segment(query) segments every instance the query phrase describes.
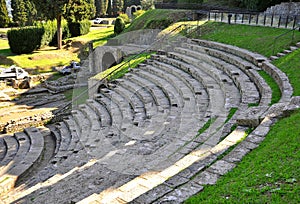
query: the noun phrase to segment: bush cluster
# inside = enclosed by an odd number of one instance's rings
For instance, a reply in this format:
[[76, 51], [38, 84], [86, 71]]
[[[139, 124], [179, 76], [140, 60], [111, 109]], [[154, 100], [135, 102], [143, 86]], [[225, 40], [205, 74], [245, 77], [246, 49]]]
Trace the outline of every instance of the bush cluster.
[[125, 24], [123, 19], [119, 17], [118, 17], [115, 22], [114, 29], [114, 33], [116, 34], [120, 34], [125, 28]]
[[122, 18], [125, 24], [127, 24], [131, 22], [131, 21], [127, 14], [121, 14], [120, 13], [119, 18]]
[[76, 37], [81, 35], [85, 35], [85, 34], [89, 33], [91, 25], [91, 22], [88, 20], [84, 20], [80, 22], [72, 22], [68, 24], [69, 29], [72, 37]]
[[26, 27], [22, 28], [14, 29], [9, 30], [7, 34], [10, 48], [13, 53], [20, 54], [25, 54], [33, 52], [33, 51], [41, 46], [41, 43], [44, 32], [45, 33], [43, 28], [37, 27]]
[[[53, 46], [57, 46], [57, 20], [52, 21], [48, 20], [50, 21], [36, 23], [34, 27], [25, 27], [17, 29], [13, 29], [8, 32], [9, 37], [8, 38], [10, 47], [12, 52], [16, 54], [25, 54], [33, 52], [35, 50], [48, 45]], [[82, 21], [78, 23], [69, 23], [65, 20], [63, 20], [62, 23], [63, 36], [61, 37], [64, 39], [68, 38], [72, 35], [73, 37], [82, 35], [87, 34], [90, 30], [91, 23], [87, 20]]]

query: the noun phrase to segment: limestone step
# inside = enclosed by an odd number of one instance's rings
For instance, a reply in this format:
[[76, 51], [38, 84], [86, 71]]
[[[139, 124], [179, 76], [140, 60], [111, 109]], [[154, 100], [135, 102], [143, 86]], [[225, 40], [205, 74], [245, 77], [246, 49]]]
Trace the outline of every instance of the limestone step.
[[27, 171], [37, 162], [41, 155], [44, 148], [44, 139], [43, 135], [39, 132], [37, 128], [32, 128], [25, 129], [25, 133], [21, 133], [15, 134], [16, 139], [20, 142], [18, 152], [14, 158], [16, 162], [8, 167], [4, 173], [3, 171], [0, 178], [1, 182], [1, 190], [0, 195], [10, 190], [14, 187], [16, 182], [19, 177]]
[[292, 52], [291, 50], [284, 50], [283, 52], [284, 54], [288, 54]]
[[112, 125], [112, 119], [109, 111], [102, 105], [91, 99], [90, 99], [87, 104], [88, 105], [96, 112], [99, 117], [100, 115], [101, 125], [103, 127], [108, 127]]
[[229, 54], [229, 53], [238, 57], [243, 58], [250, 62], [255, 64], [256, 66], [263, 62], [267, 60], [267, 58], [259, 54], [251, 52], [247, 50], [234, 46], [220, 43], [211, 41], [197, 39], [193, 39], [192, 38], [191, 43], [195, 43], [206, 48], [210, 48], [218, 50], [223, 51]]
[[135, 94], [140, 98], [143, 103], [145, 107], [146, 114], [146, 118], [149, 118], [157, 113], [157, 107], [155, 103], [155, 99], [153, 97], [150, 92], [148, 92], [146, 88], [141, 86], [137, 83], [132, 82], [134, 81], [128, 80], [123, 80], [119, 85], [123, 87], [128, 90], [129, 90]]
[[224, 52], [219, 51], [206, 48], [206, 52], [210, 55], [221, 59], [227, 62], [235, 65], [242, 69], [249, 77], [249, 78], [253, 80], [262, 96], [260, 97], [264, 100], [260, 101], [261, 106], [262, 105], [267, 105], [270, 103], [271, 97], [271, 90], [270, 88], [264, 80], [257, 72], [256, 70], [259, 70], [259, 68], [247, 61], [244, 61], [240, 58], [229, 54]]
[[7, 148], [6, 143], [3, 138], [0, 137], [0, 163], [4, 158], [6, 154], [7, 150]]
[[[184, 49], [181, 48], [181, 50], [192, 55], [201, 61], [202, 66], [201, 66], [203, 70], [207, 72], [211, 75], [218, 79], [219, 85], [225, 85], [228, 90], [232, 89], [231, 82], [228, 78], [224, 77], [220, 77], [226, 73], [227, 77], [229, 77], [240, 90], [242, 94], [242, 103], [257, 103], [259, 100], [259, 94], [257, 89], [255, 85], [247, 75], [237, 67], [233, 65], [216, 58], [212, 56], [208, 57], [207, 56], [206, 54], [197, 52], [198, 54], [195, 56], [195, 52]], [[215, 67], [216, 68], [222, 71], [219, 75], [220, 76], [216, 75], [217, 71], [215, 71]], [[234, 96], [231, 101], [237, 101]], [[228, 94], [230, 98], [231, 97], [235, 95], [232, 94]], [[198, 48], [196, 49], [200, 49], [202, 48]], [[226, 89], [223, 90], [226, 91]]]
[[158, 107], [158, 111], [162, 111], [165, 107], [166, 109], [170, 107], [170, 103], [168, 98], [163, 90], [150, 80], [142, 77], [143, 76], [138, 75], [138, 72], [135, 71], [134, 73], [131, 73], [131, 76], [129, 80], [137, 84], [147, 90], [151, 95], [154, 101], [154, 104]]
[[[116, 85], [118, 86], [113, 90], [116, 92], [120, 95], [124, 96], [130, 105], [133, 112], [133, 123], [140, 124], [144, 123], [143, 122], [146, 118], [146, 111], [145, 106], [141, 98], [136, 94], [125, 88], [120, 85]], [[121, 82], [120, 84], [122, 84]]]
[[290, 45], [290, 50], [293, 51], [297, 50], [298, 48], [299, 47], [291, 46]]
[[18, 142], [18, 150], [16, 154], [12, 160], [3, 168], [1, 168], [0, 175], [3, 175], [9, 172], [14, 166], [14, 165], [18, 165], [24, 158], [28, 151], [29, 151], [31, 143], [30, 145], [30, 139], [26, 134], [22, 132], [17, 132], [19, 133], [15, 133], [14, 136]]
[[286, 55], [285, 53], [277, 53], [277, 54], [278, 57], [282, 57]]
[[113, 89], [101, 89], [101, 92], [99, 92], [108, 98], [119, 106], [123, 114], [123, 119], [129, 121], [127, 122], [133, 121], [133, 116], [134, 112], [130, 105], [129, 101], [127, 101], [127, 100], [124, 96], [117, 92]]
[[270, 59], [272, 60], [276, 60], [280, 58], [277, 56], [271, 56]]
[[5, 143], [6, 149], [5, 155], [1, 162], [0, 163], [0, 170], [4, 169], [14, 158], [18, 151], [19, 145], [19, 144], [16, 138], [9, 134], [4, 134], [6, 135], [0, 135], [1, 139], [3, 139], [4, 143]]
[[300, 47], [300, 42], [296, 43], [296, 45], [299, 49]]

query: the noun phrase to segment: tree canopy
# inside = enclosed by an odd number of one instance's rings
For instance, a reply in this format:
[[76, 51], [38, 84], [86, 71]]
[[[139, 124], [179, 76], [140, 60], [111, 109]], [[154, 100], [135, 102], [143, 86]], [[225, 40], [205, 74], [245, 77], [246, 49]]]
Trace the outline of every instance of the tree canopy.
[[48, 19], [52, 20], [55, 19], [57, 20], [57, 26], [58, 46], [57, 44], [58, 49], [61, 49], [62, 45], [62, 32], [61, 21], [63, 17], [70, 21], [79, 21], [88, 18], [93, 15], [95, 10], [94, 5], [94, 0], [32, 0], [34, 3], [36, 7], [41, 18], [45, 20]]
[[7, 9], [6, 5], [6, 1], [4, 0], [0, 0], [0, 27], [7, 27], [9, 23], [9, 18]]

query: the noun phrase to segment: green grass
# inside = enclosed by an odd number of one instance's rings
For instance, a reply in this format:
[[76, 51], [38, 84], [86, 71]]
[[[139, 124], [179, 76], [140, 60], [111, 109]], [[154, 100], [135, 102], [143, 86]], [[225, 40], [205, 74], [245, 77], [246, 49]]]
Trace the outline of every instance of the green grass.
[[226, 121], [223, 123], [225, 124], [231, 119], [238, 109], [239, 108], [231, 108], [227, 117]]
[[[129, 57], [119, 64], [112, 67], [104, 71], [93, 77], [95, 79], [101, 80], [102, 79], [108, 76], [108, 79], [108, 80], [112, 80], [117, 79], [123, 76], [128, 72], [129, 68], [133, 68], [137, 67], [137, 65], [141, 63], [151, 56], [152, 53], [141, 53], [143, 54], [136, 55]], [[112, 74], [110, 73], [115, 72]], [[114, 71], [117, 70], [119, 71]], [[109, 76], [107, 75], [111, 75]], [[129, 62], [131, 63], [128, 63]]]
[[294, 91], [293, 95], [296, 96], [300, 96], [300, 52], [300, 48], [292, 53], [283, 57], [279, 59], [274, 62], [273, 63], [285, 73], [288, 77], [290, 82], [293, 87]]
[[93, 40], [93, 46], [95, 47], [103, 45], [111, 38], [114, 37], [114, 31], [113, 27], [108, 27], [110, 28], [104, 28], [91, 30], [88, 34], [74, 38], [71, 38], [71, 40], [76, 41], [78, 41], [86, 43], [92, 40]]
[[178, 10], [152, 9], [154, 10], [149, 10], [134, 20], [125, 31], [125, 32], [129, 32], [141, 29], [164, 29], [173, 23], [186, 20], [186, 13], [190, 11], [182, 10]]
[[[85, 102], [88, 98], [88, 90], [87, 92], [88, 87], [81, 87], [79, 88], [71, 89], [64, 92], [64, 94], [67, 100], [69, 101], [76, 100], [73, 103], [73, 105], [77, 105], [85, 103]], [[78, 99], [75, 98], [78, 97]]]
[[[13, 64], [17, 65], [24, 68], [34, 69], [38, 72], [50, 72], [52, 71], [51, 67], [56, 66], [60, 66], [68, 64], [70, 61], [74, 60], [79, 61], [77, 52], [74, 53], [71, 49], [70, 51], [64, 49], [58, 50], [54, 47], [46, 47], [30, 54], [15, 55], [11, 52], [9, 48], [8, 41], [0, 39], [0, 66], [9, 66]], [[79, 42], [82, 44], [84, 44], [92, 40], [93, 40], [93, 46], [96, 47], [105, 44], [109, 39], [113, 37], [113, 28], [103, 28], [99, 29], [94, 29], [89, 33], [85, 35], [74, 38], [69, 38], [74, 42]]]
[[272, 91], [272, 96], [271, 103], [269, 105], [275, 104], [275, 103], [279, 102], [279, 101], [281, 97], [281, 91], [278, 85], [274, 79], [268, 74], [265, 71], [261, 70], [257, 72], [260, 74], [260, 75], [266, 82], [270, 87]]
[[[229, 25], [225, 23], [213, 22], [208, 22], [200, 27], [201, 36], [192, 36], [198, 38], [210, 40], [233, 45], [250, 50], [251, 51], [256, 52], [268, 57], [273, 55], [273, 47], [275, 38], [280, 35], [290, 30], [286, 29], [257, 26], [253, 26], [233, 24]], [[290, 32], [286, 35], [278, 39], [275, 48], [275, 53], [280, 52], [289, 47], [289, 45], [293, 44], [300, 41], [300, 32], [296, 31], [294, 33], [294, 40], [292, 43], [292, 36], [293, 32]]]
[[208, 203], [299, 203], [300, 199], [300, 155], [299, 151], [300, 131], [300, 109], [288, 118], [282, 119], [272, 127], [264, 142], [256, 149], [251, 152], [230, 172], [218, 180], [217, 184], [213, 186], [205, 186], [204, 190], [199, 194], [189, 199], [185, 202], [189, 204]]

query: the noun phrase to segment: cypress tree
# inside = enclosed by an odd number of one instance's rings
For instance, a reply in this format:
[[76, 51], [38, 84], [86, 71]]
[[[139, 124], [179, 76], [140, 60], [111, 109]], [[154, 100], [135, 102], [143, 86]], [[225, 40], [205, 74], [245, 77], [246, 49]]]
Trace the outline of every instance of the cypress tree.
[[24, 27], [27, 21], [27, 13], [24, 0], [12, 0], [11, 5], [12, 5], [12, 9], [13, 21], [18, 24], [18, 25]]
[[9, 18], [7, 9], [6, 5], [6, 1], [4, 0], [0, 0], [0, 27], [7, 27], [9, 23]]

